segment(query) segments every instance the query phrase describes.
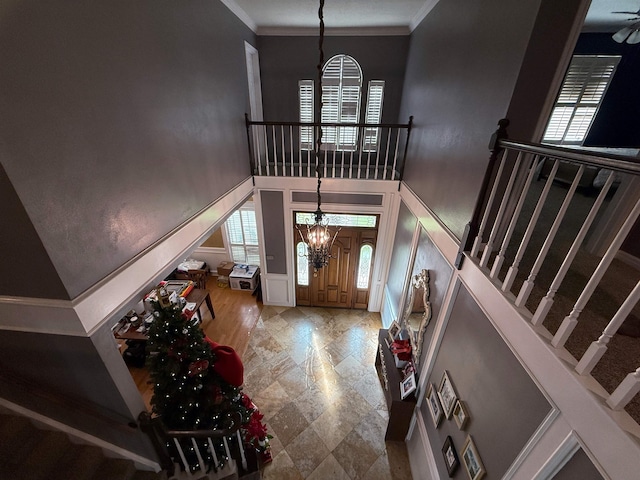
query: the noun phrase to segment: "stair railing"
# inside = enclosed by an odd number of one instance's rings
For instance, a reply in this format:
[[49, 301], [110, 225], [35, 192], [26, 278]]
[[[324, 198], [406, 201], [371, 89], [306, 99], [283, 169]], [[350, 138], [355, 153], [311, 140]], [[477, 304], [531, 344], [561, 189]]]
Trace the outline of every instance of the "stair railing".
[[[640, 215], [640, 161], [636, 158], [583, 149], [571, 149], [554, 146], [511, 141], [507, 139], [508, 120], [502, 119], [490, 143], [491, 156], [472, 218], [465, 230], [456, 263], [460, 269], [465, 258], [476, 263], [502, 292], [534, 326], [541, 328], [553, 305], [555, 297], [579, 252], [585, 247], [586, 239], [597, 219], [605, 214], [603, 206], [607, 200], [624, 211], [601, 255], [597, 255], [597, 264], [570, 311], [566, 314], [555, 333], [549, 333], [551, 346], [562, 350], [580, 321], [580, 315], [593, 295], [625, 239]], [[596, 192], [596, 196], [542, 299], [538, 301], [531, 298], [538, 276], [567, 215], [578, 188], [593, 184], [583, 181], [589, 169], [593, 176], [596, 169], [603, 178]], [[621, 304], [602, 333], [580, 357], [575, 359], [575, 371], [581, 375], [589, 375], [607, 350], [608, 343], [640, 299], [640, 280]], [[622, 410], [640, 391], [640, 367], [630, 372], [605, 401], [613, 410]], [[550, 192], [557, 179], [568, 185], [557, 210], [551, 209]], [[543, 211], [555, 216], [548, 229], [540, 222]], [[574, 170], [573, 177], [559, 178], [559, 167], [566, 173], [568, 165]], [[542, 171], [546, 171], [546, 179], [538, 194], [534, 192], [533, 185], [543, 179]], [[523, 259], [528, 252], [533, 264], [523, 272]], [[535, 250], [531, 245], [533, 237], [545, 240]], [[534, 207], [524, 215], [524, 204]], [[520, 234], [513, 236], [518, 226]], [[611, 196], [616, 187], [616, 197]]]
[[245, 114], [251, 171], [256, 176], [315, 177], [314, 142], [321, 127], [323, 134], [321, 155], [324, 168], [323, 178], [346, 178], [380, 180], [402, 180], [413, 118], [406, 124], [333, 123], [253, 121]]
[[240, 431], [241, 423], [241, 416], [239, 412], [227, 413], [225, 421], [227, 427], [218, 429], [182, 430], [166, 429], [160, 418], [145, 411], [138, 416], [141, 430], [149, 435], [160, 460], [160, 465], [171, 477], [175, 474], [177, 464], [188, 477], [219, 473], [225, 477], [237, 472], [239, 478], [247, 474], [258, 472], [259, 468], [256, 453], [250, 449], [245, 449]]

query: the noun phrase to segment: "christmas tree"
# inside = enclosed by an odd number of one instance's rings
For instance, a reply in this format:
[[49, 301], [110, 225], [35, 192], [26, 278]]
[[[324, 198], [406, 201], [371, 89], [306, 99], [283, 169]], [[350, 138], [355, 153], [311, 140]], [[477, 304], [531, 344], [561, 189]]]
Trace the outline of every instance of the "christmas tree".
[[257, 448], [263, 460], [269, 461], [270, 457], [266, 426], [261, 422], [262, 416], [255, 405], [243, 392], [239, 385], [233, 385], [223, 379], [214, 367], [217, 360], [215, 351], [199, 326], [177, 305], [169, 303], [164, 295], [159, 295], [158, 301], [152, 302], [154, 309], [154, 320], [149, 330], [147, 346], [147, 365], [155, 388], [151, 403], [153, 413], [160, 416], [165, 427], [170, 430], [222, 429], [228, 426], [224, 423], [230, 414], [239, 413], [242, 420], [241, 434], [244, 442]]

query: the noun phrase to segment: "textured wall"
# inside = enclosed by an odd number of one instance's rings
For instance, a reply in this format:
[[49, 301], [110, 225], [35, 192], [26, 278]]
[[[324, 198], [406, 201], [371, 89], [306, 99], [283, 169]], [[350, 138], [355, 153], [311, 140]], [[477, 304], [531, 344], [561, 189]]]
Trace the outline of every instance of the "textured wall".
[[[83, 2], [25, 0], [11, 3], [0, 9], [0, 75], [0, 160], [71, 298], [81, 293], [250, 175], [243, 115], [249, 102], [243, 41], [253, 41], [255, 35], [218, 1], [177, 2], [170, 0]], [[28, 293], [34, 296], [63, 296], [58, 292], [47, 292], [36, 275]], [[8, 231], [12, 220], [3, 217], [3, 230]], [[11, 251], [22, 253], [17, 238]], [[3, 265], [4, 277], [11, 265]]]
[[[446, 369], [459, 398], [466, 403], [470, 419], [464, 430], [460, 430], [453, 419], [444, 419], [436, 430], [425, 400], [421, 406], [430, 442], [433, 446], [434, 454], [441, 478], [449, 478], [440, 449], [449, 434], [452, 438], [455, 448], [460, 453], [468, 434], [472, 437], [487, 471], [486, 480], [500, 479], [549, 412], [551, 406], [466, 289], [461, 286], [453, 306], [452, 312], [429, 379], [437, 388]], [[455, 478], [466, 478], [461, 467]]]
[[574, 480], [578, 479], [583, 480], [600, 480], [604, 478], [597, 469], [586, 454], [583, 449], [579, 449], [561, 470], [554, 476], [554, 480]]
[[424, 334], [419, 365], [419, 371], [422, 369], [426, 352], [432, 336], [438, 316], [443, 306], [444, 297], [449, 285], [453, 271], [453, 268], [436, 248], [424, 229], [421, 229], [417, 248], [411, 275], [416, 275], [423, 269], [429, 269], [429, 290], [430, 294], [429, 299], [431, 306], [432, 318]]
[[[263, 88], [264, 119], [274, 121], [298, 121], [299, 116], [298, 93], [298, 81], [302, 79], [317, 79], [317, 66], [319, 57], [317, 37], [286, 37], [262, 36], [257, 39], [260, 57], [261, 77]], [[408, 36], [358, 37], [337, 37], [331, 36], [324, 39], [324, 54], [325, 61], [337, 54], [347, 54], [353, 56], [362, 67], [364, 80], [363, 99], [366, 99], [366, 86], [369, 80], [385, 80], [383, 115], [383, 123], [406, 123], [409, 117], [398, 119], [409, 38]], [[365, 109], [361, 107], [361, 116], [364, 117]]]
[[386, 285], [391, 302], [395, 309], [398, 317], [402, 314], [401, 310], [404, 300], [402, 297], [403, 288], [409, 272], [411, 257], [411, 249], [413, 237], [417, 223], [417, 219], [402, 201], [399, 210], [397, 225], [394, 239], [393, 248]]
[[284, 211], [284, 203], [283, 192], [279, 191], [260, 191], [261, 199], [265, 249], [266, 259], [267, 273], [283, 274], [287, 274], [286, 261]]
[[[554, 58], [563, 47], [551, 26], [567, 29], [567, 23], [554, 22], [551, 8], [541, 17], [537, 17], [540, 4], [556, 5], [555, 14], [560, 15], [556, 3], [548, 0], [528, 0], [517, 2], [494, 0], [476, 2], [451, 0], [439, 2], [412, 34], [400, 118], [415, 115], [404, 179], [412, 189], [459, 239], [462, 235], [464, 226], [470, 219], [488, 159], [487, 143], [499, 120], [508, 114], [512, 120], [513, 139], [529, 140], [538, 118], [540, 105], [531, 111], [530, 99], [548, 91], [549, 72], [555, 72]], [[527, 45], [533, 30], [537, 34], [535, 47]], [[539, 78], [539, 70], [544, 67], [545, 77]]]

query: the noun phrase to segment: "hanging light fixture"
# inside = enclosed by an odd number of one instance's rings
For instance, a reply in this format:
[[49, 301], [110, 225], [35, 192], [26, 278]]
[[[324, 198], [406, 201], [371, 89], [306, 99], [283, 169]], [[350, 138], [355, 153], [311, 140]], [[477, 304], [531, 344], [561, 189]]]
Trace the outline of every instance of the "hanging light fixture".
[[317, 271], [328, 264], [331, 257], [331, 250], [340, 229], [339, 227], [333, 235], [328, 227], [328, 220], [321, 208], [321, 196], [320, 192], [322, 172], [321, 155], [321, 143], [322, 135], [321, 120], [322, 98], [322, 69], [324, 61], [323, 43], [324, 37], [324, 21], [323, 16], [324, 0], [320, 0], [318, 13], [319, 19], [319, 61], [317, 66], [318, 76], [316, 95], [318, 105], [315, 109], [316, 139], [314, 153], [316, 163], [315, 168], [317, 179], [317, 209], [314, 213], [314, 224], [306, 224], [306, 235], [296, 223], [296, 228], [306, 246], [306, 256], [309, 264], [314, 270], [314, 276], [317, 276]]
[[627, 19], [627, 21], [633, 21], [632, 25], [625, 26], [615, 33], [612, 37], [613, 40], [619, 43], [637, 44], [640, 43], [640, 9], [636, 12], [626, 11], [621, 11], [611, 12], [614, 14], [627, 14], [636, 15], [636, 17]]

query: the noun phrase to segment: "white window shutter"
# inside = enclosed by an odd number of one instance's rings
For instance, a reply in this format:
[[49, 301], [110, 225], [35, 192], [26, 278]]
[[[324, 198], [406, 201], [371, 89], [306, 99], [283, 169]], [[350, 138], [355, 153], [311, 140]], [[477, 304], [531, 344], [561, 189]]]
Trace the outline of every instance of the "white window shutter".
[[572, 59], [543, 137], [543, 141], [551, 143], [566, 144], [582, 144], [588, 133], [620, 60], [621, 56], [587, 55], [576, 55]]
[[[314, 84], [313, 80], [301, 80], [299, 83], [299, 102], [300, 108], [299, 121], [302, 123], [314, 123]], [[300, 148], [303, 150], [313, 150], [314, 138], [313, 127], [300, 127]]]

